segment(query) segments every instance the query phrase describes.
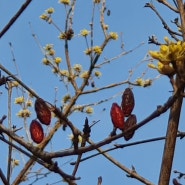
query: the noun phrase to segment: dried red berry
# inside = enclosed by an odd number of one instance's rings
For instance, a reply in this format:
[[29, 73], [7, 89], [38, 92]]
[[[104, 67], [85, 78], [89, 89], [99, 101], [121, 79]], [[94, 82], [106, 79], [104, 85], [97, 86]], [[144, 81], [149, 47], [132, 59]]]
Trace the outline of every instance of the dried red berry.
[[35, 102], [35, 112], [36, 110], [37, 117], [42, 124], [49, 125], [51, 121], [51, 112], [48, 107], [46, 103], [43, 99], [39, 98], [37, 98]]
[[[137, 124], [137, 120], [136, 115], [132, 114], [133, 115], [130, 115], [127, 119], [125, 123], [124, 131], [128, 130], [128, 129]], [[130, 140], [133, 136], [135, 132], [135, 130], [131, 130], [133, 131], [126, 132], [124, 135], [124, 139], [127, 141]]]
[[111, 109], [110, 113], [112, 121], [113, 124], [115, 128], [123, 129], [124, 127], [124, 115], [123, 111], [122, 111], [120, 106], [116, 103], [113, 103]]
[[135, 102], [134, 95], [131, 89], [130, 88], [126, 88], [122, 96], [122, 102], [121, 104], [122, 110], [125, 116], [128, 117], [130, 115], [131, 115], [133, 108], [134, 110]]
[[34, 142], [38, 144], [42, 142], [44, 137], [44, 134], [42, 126], [37, 120], [32, 120], [31, 124], [30, 125], [30, 131], [31, 137]]

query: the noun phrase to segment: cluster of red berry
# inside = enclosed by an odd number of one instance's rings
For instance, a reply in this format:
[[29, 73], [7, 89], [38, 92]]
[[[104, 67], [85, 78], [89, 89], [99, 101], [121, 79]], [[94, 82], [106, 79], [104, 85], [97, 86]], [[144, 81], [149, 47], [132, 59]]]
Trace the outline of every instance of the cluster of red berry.
[[41, 123], [45, 125], [49, 125], [51, 121], [51, 112], [48, 106], [44, 100], [40, 98], [37, 98], [35, 102], [35, 110], [38, 120], [36, 119], [32, 120], [31, 124], [30, 125], [30, 131], [31, 137], [34, 142], [38, 144], [42, 142], [44, 138], [44, 133], [43, 128], [41, 124]]
[[[124, 132], [126, 133], [124, 135], [125, 140], [127, 141], [132, 138], [134, 134], [134, 129], [133, 131], [125, 132], [125, 131], [127, 130], [137, 123], [137, 119], [135, 114], [132, 114], [133, 108], [134, 110], [135, 102], [134, 95], [131, 89], [130, 88], [126, 88], [124, 92], [123, 92], [121, 105], [120, 107], [117, 103], [113, 103], [110, 111], [111, 119], [113, 124], [115, 128], [118, 128]], [[125, 117], [127, 117], [126, 121], [125, 122]]]

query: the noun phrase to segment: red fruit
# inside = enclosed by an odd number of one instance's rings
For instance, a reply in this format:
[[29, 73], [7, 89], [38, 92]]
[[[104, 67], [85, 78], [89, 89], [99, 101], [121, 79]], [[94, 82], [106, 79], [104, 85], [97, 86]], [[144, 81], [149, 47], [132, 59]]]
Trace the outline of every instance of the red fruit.
[[[133, 115], [130, 115], [127, 119], [125, 123], [124, 131], [128, 130], [128, 129], [137, 124], [137, 120], [136, 115], [132, 114]], [[133, 131], [126, 132], [124, 135], [124, 139], [127, 141], [130, 140], [133, 136], [135, 132], [135, 130], [131, 130]]]
[[31, 124], [30, 125], [30, 131], [31, 137], [34, 142], [38, 144], [42, 142], [44, 137], [44, 134], [43, 129], [40, 123], [36, 120], [32, 120]]
[[124, 115], [123, 111], [122, 111], [120, 106], [116, 103], [113, 103], [111, 109], [110, 113], [112, 121], [112, 122], [115, 128], [118, 128], [122, 130], [124, 127]]
[[42, 124], [49, 125], [51, 121], [51, 112], [48, 107], [44, 100], [40, 98], [37, 98], [35, 102], [35, 109], [37, 116], [37, 117]]
[[128, 117], [130, 115], [131, 115], [133, 108], [134, 110], [135, 102], [134, 95], [131, 89], [130, 88], [126, 88], [122, 96], [122, 102], [121, 104], [122, 110], [125, 116]]

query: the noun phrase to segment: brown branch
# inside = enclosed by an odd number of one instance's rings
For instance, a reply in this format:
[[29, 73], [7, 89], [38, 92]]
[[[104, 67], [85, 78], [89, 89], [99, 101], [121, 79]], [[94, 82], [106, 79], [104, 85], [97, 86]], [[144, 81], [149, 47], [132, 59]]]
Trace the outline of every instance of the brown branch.
[[33, 0], [25, 0], [27, 1], [23, 4], [22, 5], [21, 7], [17, 12], [10, 20], [6, 26], [4, 27], [0, 33], [0, 38], [6, 33], [15, 22], [24, 11], [28, 6], [31, 2]]
[[144, 7], [148, 7], [152, 9], [154, 11], [161, 21], [164, 27], [164, 29], [166, 29], [173, 39], [174, 38], [177, 42], [179, 39], [175, 36], [181, 36], [182, 38], [182, 34], [180, 34], [177, 32], [175, 32], [171, 29], [170, 28], [168, 25], [156, 9], [152, 3], [146, 3]]
[[163, 4], [170, 9], [177, 13], [179, 13], [178, 9], [173, 6], [168, 2], [165, 0], [157, 0], [158, 2]]
[[[151, 142], [165, 140], [166, 138], [166, 136], [162, 136], [164, 137], [160, 137], [148, 139], [140, 141], [133, 142], [124, 144], [115, 144], [114, 147], [110, 148], [106, 150], [102, 150], [102, 151], [91, 155], [83, 158], [79, 161], [82, 162], [94, 157], [99, 156], [97, 155], [102, 155], [104, 153], [119, 149], [122, 148], [120, 149], [124, 148], [137, 145], [143, 144]], [[178, 137], [183, 138], [181, 137], [185, 137], [185, 133], [181, 132], [179, 132], [177, 136]], [[73, 165], [77, 162], [72, 162], [69, 164]]]
[[0, 167], [0, 177], [1, 179], [4, 184], [5, 185], [9, 185], [9, 184], [4, 174], [1, 169]]

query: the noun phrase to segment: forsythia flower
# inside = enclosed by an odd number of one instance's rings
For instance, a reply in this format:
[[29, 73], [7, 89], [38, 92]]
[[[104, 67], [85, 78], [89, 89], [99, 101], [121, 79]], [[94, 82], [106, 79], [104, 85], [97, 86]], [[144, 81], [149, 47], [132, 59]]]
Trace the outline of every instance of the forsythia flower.
[[24, 101], [24, 97], [22, 95], [21, 97], [15, 98], [15, 102], [13, 103], [18, 104], [22, 104]]
[[57, 64], [61, 63], [62, 59], [60, 57], [56, 57], [55, 60], [56, 65]]
[[64, 5], [69, 5], [70, 4], [70, 0], [59, 0], [59, 3], [66, 4]]
[[82, 29], [80, 35], [85, 37], [91, 32], [85, 29], [83, 31]]
[[118, 39], [118, 34], [115, 32], [110, 32], [110, 35], [111, 39], [116, 40]]
[[102, 52], [102, 50], [100, 46], [95, 46], [94, 48], [93, 46], [93, 50], [96, 54], [100, 55]]

